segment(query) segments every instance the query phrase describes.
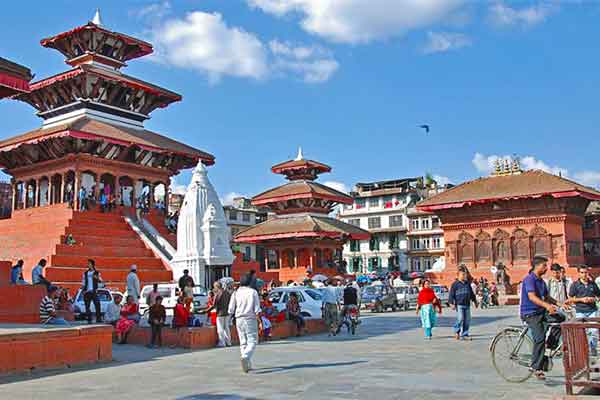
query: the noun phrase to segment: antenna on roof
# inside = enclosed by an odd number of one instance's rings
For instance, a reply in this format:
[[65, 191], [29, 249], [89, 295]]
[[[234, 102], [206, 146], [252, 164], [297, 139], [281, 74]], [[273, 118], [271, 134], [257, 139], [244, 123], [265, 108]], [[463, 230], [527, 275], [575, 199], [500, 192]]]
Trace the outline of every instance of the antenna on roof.
[[302, 149], [303, 148], [299, 147], [297, 156], [295, 160], [298, 161], [305, 159], [303, 157]]
[[100, 13], [100, 9], [98, 8], [97, 8], [94, 16], [91, 22], [96, 25], [101, 26], [103, 25]]

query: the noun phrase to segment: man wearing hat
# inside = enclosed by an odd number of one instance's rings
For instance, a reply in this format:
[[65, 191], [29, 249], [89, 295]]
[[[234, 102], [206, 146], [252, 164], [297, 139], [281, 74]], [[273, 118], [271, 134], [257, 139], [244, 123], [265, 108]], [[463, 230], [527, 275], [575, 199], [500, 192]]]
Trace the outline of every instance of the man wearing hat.
[[133, 297], [135, 303], [138, 304], [141, 291], [139, 279], [137, 275], [137, 267], [134, 263], [130, 268], [130, 272], [127, 277], [127, 294]]

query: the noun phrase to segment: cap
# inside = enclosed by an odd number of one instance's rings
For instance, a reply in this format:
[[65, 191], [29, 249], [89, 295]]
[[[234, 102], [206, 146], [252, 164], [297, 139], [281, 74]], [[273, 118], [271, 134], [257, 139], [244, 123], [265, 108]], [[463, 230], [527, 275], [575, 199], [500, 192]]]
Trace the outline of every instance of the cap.
[[130, 269], [132, 270], [130, 271], [137, 271], [137, 266], [134, 264], [132, 264]]

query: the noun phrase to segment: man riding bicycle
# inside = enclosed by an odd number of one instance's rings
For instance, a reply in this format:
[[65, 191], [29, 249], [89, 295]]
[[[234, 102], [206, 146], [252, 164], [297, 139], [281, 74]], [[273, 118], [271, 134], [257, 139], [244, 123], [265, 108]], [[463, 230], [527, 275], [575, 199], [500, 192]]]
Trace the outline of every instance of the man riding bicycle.
[[[531, 331], [532, 337], [534, 343], [532, 353], [532, 362], [530, 368], [533, 370], [536, 377], [541, 380], [545, 379], [544, 366], [544, 360], [546, 345], [546, 334], [550, 323], [560, 323], [564, 321], [565, 317], [559, 313], [559, 305], [556, 300], [550, 297], [547, 285], [542, 278], [548, 269], [548, 259], [540, 256], [535, 256], [532, 262], [532, 268], [529, 273], [522, 282], [520, 312], [521, 319], [525, 322]], [[554, 346], [558, 345], [560, 337], [560, 328], [553, 327], [548, 341], [550, 346]]]

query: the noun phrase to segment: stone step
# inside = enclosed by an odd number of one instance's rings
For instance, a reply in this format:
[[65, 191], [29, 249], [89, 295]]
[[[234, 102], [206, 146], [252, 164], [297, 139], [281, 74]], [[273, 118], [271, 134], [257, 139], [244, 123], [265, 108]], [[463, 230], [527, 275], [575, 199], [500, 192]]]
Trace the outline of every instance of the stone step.
[[[72, 283], [81, 287], [81, 281], [86, 268], [47, 267], [45, 271], [45, 276], [52, 282]], [[172, 272], [165, 270], [147, 270], [139, 269], [138, 274], [140, 281], [153, 283], [160, 282], [168, 282], [172, 281]], [[98, 268], [102, 280], [106, 282], [119, 282], [126, 283], [127, 276], [131, 270], [123, 269], [111, 270]]]
[[[128, 237], [114, 236], [86, 236], [74, 237], [78, 245], [89, 246], [120, 247], [146, 248], [144, 244], [137, 235], [134, 237], [128, 235]], [[65, 243], [66, 235], [62, 235], [59, 243]]]
[[117, 269], [121, 268], [128, 269], [132, 264], [136, 264], [141, 269], [157, 270], [164, 269], [164, 265], [160, 259], [153, 257], [137, 257], [133, 256], [113, 257], [108, 257], [104, 256], [100, 257], [86, 254], [81, 254], [79, 255], [53, 255], [50, 259], [49, 264], [54, 267], [76, 267], [85, 268], [87, 265], [88, 259], [92, 258], [96, 263], [96, 268], [100, 270], [104, 268], [109, 269]]
[[138, 235], [132, 230], [128, 227], [125, 229], [114, 229], [108, 230], [100, 228], [97, 228], [90, 226], [89, 227], [77, 225], [75, 226], [70, 226], [66, 228], [65, 234], [71, 234], [77, 240], [90, 236], [103, 237], [114, 237], [125, 238], [129, 239], [138, 238]]
[[62, 244], [56, 246], [56, 255], [79, 255], [83, 254], [91, 256], [102, 257], [154, 257], [153, 253], [151, 250], [144, 247], [118, 246], [100, 246], [77, 244], [71, 246]]

